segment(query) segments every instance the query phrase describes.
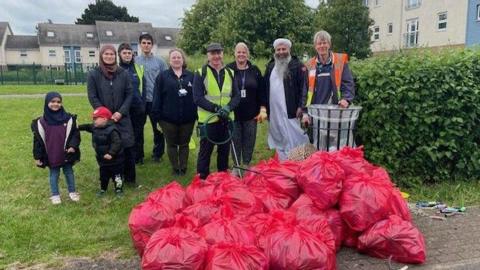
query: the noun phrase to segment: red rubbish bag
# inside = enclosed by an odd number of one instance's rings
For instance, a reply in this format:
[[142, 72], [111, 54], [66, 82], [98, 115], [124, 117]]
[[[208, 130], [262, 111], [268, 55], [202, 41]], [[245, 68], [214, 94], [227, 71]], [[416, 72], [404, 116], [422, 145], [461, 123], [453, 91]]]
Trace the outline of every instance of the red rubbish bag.
[[345, 178], [345, 174], [343, 170], [331, 156], [328, 152], [316, 152], [303, 162], [298, 174], [297, 179], [299, 184], [304, 191], [312, 200], [315, 205], [321, 210], [328, 209], [336, 205], [342, 190], [342, 185]]
[[352, 248], [356, 248], [357, 247], [358, 239], [360, 232], [357, 232], [349, 228], [349, 226], [345, 224], [344, 229], [344, 233], [342, 239], [343, 239], [342, 244], [344, 246]]
[[264, 212], [264, 207], [262, 201], [259, 199], [251, 192], [246, 187], [240, 187], [234, 188], [229, 191], [223, 192], [222, 196], [218, 198], [224, 205], [228, 205], [235, 215], [242, 216], [249, 216], [253, 214], [260, 213]]
[[228, 269], [243, 270], [269, 270], [268, 260], [265, 254], [256, 247], [251, 245], [245, 245], [237, 243], [221, 243], [223, 244], [218, 244], [211, 247], [207, 254], [207, 264], [204, 270], [224, 270]]
[[154, 233], [147, 245], [142, 261], [142, 270], [148, 270], [177, 269], [182, 270], [186, 269], [199, 270], [203, 269], [208, 248], [208, 247], [204, 239], [196, 233], [176, 227], [170, 227], [172, 228], [161, 229]]
[[378, 222], [362, 234], [358, 239], [357, 247], [359, 251], [378, 258], [386, 259], [392, 256], [392, 259], [398, 262], [404, 263], [419, 264], [424, 263], [426, 258], [426, 248], [424, 238], [421, 232], [409, 221], [405, 221], [400, 216], [392, 215], [386, 219]]
[[199, 175], [196, 175], [190, 184], [190, 185], [187, 186], [186, 191], [186, 200], [189, 205], [191, 205], [208, 199], [212, 198], [215, 187], [216, 186], [212, 184], [200, 179]]
[[269, 260], [270, 269], [288, 270], [293, 269], [321, 269], [332, 270], [336, 268], [336, 258], [335, 251], [331, 249], [320, 239], [314, 234], [310, 232], [301, 226], [289, 224], [288, 225], [276, 227], [266, 235], [265, 248], [265, 252]]
[[186, 193], [183, 187], [177, 182], [173, 181], [167, 185], [152, 192], [148, 195], [146, 200], [155, 203], [168, 205], [173, 209], [178, 212], [182, 210], [189, 205], [186, 199]]
[[175, 216], [175, 222], [174, 226], [192, 231], [196, 231], [200, 226], [200, 222], [196, 217], [192, 216], [185, 215], [184, 213], [177, 213]]
[[209, 245], [219, 244], [225, 242], [231, 242], [240, 243], [248, 245], [255, 245], [256, 236], [253, 228], [243, 219], [234, 219], [228, 216], [226, 217], [216, 217], [210, 222], [206, 224], [198, 230], [199, 235], [203, 237]]
[[221, 202], [217, 200], [213, 199], [208, 199], [210, 200], [204, 200], [194, 204], [184, 209], [182, 213], [185, 215], [190, 216], [196, 218], [199, 222], [199, 226], [203, 226], [204, 224], [208, 223], [217, 212], [221, 210], [222, 206]]
[[363, 147], [353, 148], [347, 146], [338, 151], [332, 152], [331, 151], [331, 155], [334, 159], [340, 166], [344, 170], [346, 177], [348, 177], [353, 174], [361, 173], [365, 173], [365, 170], [371, 166], [372, 166], [364, 157]]
[[400, 192], [397, 188], [394, 188], [392, 192], [392, 196], [390, 202], [391, 210], [390, 214], [399, 216], [400, 217], [404, 220], [408, 221], [412, 221], [411, 215], [406, 201], [402, 196]]
[[344, 233], [346, 225], [341, 217], [340, 212], [336, 209], [330, 209], [325, 211], [326, 219], [335, 238], [335, 244], [337, 252], [340, 251], [342, 242], [343, 242]]
[[139, 255], [142, 256], [146, 245], [151, 235], [158, 229], [169, 227], [174, 225], [175, 221], [175, 211], [166, 205], [156, 204], [146, 201], [133, 208], [130, 214], [128, 223], [131, 237], [134, 243], [134, 245]]
[[352, 229], [359, 232], [362, 232], [378, 221], [386, 218], [390, 214], [391, 208], [391, 199], [393, 187], [390, 181], [385, 179], [384, 169], [378, 168], [370, 174], [363, 173], [350, 176], [344, 183], [344, 187], [339, 202], [340, 210], [342, 218], [348, 225]]

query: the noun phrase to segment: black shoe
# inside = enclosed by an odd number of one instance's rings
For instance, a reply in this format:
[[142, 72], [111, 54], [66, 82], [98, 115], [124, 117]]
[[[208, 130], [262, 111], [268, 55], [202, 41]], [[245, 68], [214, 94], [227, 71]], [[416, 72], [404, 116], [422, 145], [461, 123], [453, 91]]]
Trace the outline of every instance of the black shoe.
[[143, 165], [144, 163], [144, 159], [142, 158], [138, 159], [135, 161], [135, 164], [139, 165]]
[[178, 169], [173, 169], [172, 171], [172, 175], [175, 176], [180, 176], [181, 174], [180, 170]]
[[161, 157], [155, 157], [154, 155], [153, 160], [153, 161], [157, 163], [161, 161], [162, 160]]
[[180, 175], [183, 175], [181, 176], [186, 175], [186, 173], [187, 169], [185, 167], [184, 169], [180, 169], [179, 171]]

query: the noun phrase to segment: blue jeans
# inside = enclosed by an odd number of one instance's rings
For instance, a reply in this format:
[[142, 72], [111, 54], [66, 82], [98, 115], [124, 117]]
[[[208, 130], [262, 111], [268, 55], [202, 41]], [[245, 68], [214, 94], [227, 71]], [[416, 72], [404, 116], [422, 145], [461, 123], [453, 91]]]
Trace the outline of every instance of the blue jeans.
[[60, 169], [63, 168], [63, 172], [65, 176], [66, 181], [69, 193], [74, 192], [75, 192], [75, 182], [72, 164], [65, 164], [65, 165], [53, 168], [50, 168], [50, 185], [52, 196], [59, 195], [58, 182], [58, 181], [60, 174]]

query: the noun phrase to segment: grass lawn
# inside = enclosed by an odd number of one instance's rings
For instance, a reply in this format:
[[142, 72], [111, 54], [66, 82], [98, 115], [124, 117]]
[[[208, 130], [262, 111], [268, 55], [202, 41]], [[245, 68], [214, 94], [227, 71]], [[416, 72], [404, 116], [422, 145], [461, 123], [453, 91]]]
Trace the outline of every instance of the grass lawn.
[[53, 90], [57, 91], [61, 93], [86, 93], [87, 88], [85, 83], [85, 85], [80, 84], [76, 85], [35, 85], [21, 85], [11, 84], [9, 85], [0, 85], [0, 95], [15, 94], [44, 94], [48, 92]]
[[[63, 202], [58, 206], [52, 206], [49, 200], [48, 170], [35, 168], [32, 157], [32, 137], [30, 129], [31, 120], [43, 112], [43, 98], [32, 98], [26, 99], [16, 98], [0, 99], [0, 195], [0, 270], [15, 262], [27, 265], [41, 263], [60, 264], [63, 257], [82, 256], [95, 257], [106, 251], [115, 251], [127, 257], [136, 255], [131, 243], [127, 224], [128, 216], [133, 206], [142, 201], [148, 192], [169, 182], [172, 178], [170, 174], [171, 169], [164, 155], [164, 161], [160, 163], [153, 163], [150, 158], [152, 139], [149, 123], [146, 127], [146, 164], [137, 168], [138, 181], [144, 187], [134, 190], [126, 188], [124, 197], [120, 199], [115, 198], [110, 188], [107, 197], [100, 199], [96, 198], [95, 193], [99, 187], [98, 180], [98, 169], [95, 160], [89, 134], [82, 132], [82, 161], [74, 167], [77, 187], [81, 195], [81, 202], [71, 203], [66, 196], [66, 186], [62, 175], [60, 185]], [[454, 183], [423, 187], [405, 191], [411, 194], [411, 200], [442, 200], [452, 204], [472, 205], [480, 202], [480, 183]], [[88, 122], [91, 110], [86, 97], [64, 97], [64, 104], [67, 111], [78, 114], [80, 123]], [[254, 162], [268, 158], [272, 153], [266, 147], [266, 123], [259, 126]], [[191, 151], [188, 175], [177, 180], [183, 184], [187, 184], [193, 176], [197, 152]], [[58, 88], [62, 93], [85, 91], [83, 86]], [[21, 93], [38, 90], [30, 86], [17, 88]], [[6, 88], [1, 87], [0, 92], [4, 94]], [[45, 93], [47, 88], [40, 93]]]

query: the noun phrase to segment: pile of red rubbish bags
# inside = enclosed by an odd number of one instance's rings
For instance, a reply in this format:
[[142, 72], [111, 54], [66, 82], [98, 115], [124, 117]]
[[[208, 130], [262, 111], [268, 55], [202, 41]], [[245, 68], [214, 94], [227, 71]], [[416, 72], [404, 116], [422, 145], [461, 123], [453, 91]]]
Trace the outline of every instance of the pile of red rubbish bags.
[[422, 234], [411, 222], [408, 206], [384, 169], [373, 165], [364, 159], [362, 149], [345, 148], [336, 152], [317, 152], [304, 161], [279, 161], [275, 159], [261, 162], [255, 166], [241, 179], [225, 172], [211, 174], [204, 182], [197, 177], [185, 189], [175, 181], [149, 194], [145, 201], [134, 207], [129, 218], [129, 228], [134, 245], [142, 259], [141, 263], [144, 270], [155, 269], [336, 269], [336, 254], [342, 245], [355, 248], [360, 252], [379, 258], [390, 258], [401, 263], [424, 263], [426, 255], [425, 242]]

